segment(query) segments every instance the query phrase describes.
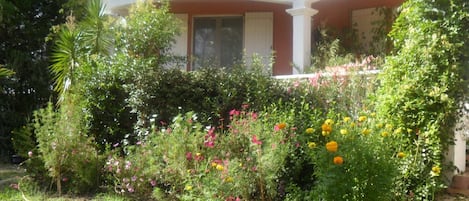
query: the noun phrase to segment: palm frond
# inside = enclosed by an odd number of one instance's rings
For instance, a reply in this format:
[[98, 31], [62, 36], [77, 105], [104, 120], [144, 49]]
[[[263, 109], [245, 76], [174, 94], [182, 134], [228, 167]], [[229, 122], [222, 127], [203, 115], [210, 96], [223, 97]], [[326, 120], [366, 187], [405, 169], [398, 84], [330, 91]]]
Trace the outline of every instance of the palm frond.
[[100, 54], [107, 55], [112, 44], [111, 38], [107, 32], [105, 28], [106, 17], [105, 12], [105, 7], [101, 0], [91, 0], [88, 5], [87, 12], [87, 19], [80, 24], [83, 28], [83, 41], [86, 49], [88, 49], [90, 54]]
[[0, 78], [10, 76], [16, 73], [13, 72], [15, 71], [8, 70], [10, 69], [0, 67]]
[[50, 68], [54, 76], [55, 83], [54, 90], [58, 92], [62, 95], [66, 91], [68, 87], [64, 84], [68, 80], [73, 84], [73, 72], [77, 65], [77, 52], [78, 50], [77, 41], [80, 35], [77, 31], [64, 27], [60, 32], [56, 41], [55, 44], [54, 50], [51, 57], [52, 64]]

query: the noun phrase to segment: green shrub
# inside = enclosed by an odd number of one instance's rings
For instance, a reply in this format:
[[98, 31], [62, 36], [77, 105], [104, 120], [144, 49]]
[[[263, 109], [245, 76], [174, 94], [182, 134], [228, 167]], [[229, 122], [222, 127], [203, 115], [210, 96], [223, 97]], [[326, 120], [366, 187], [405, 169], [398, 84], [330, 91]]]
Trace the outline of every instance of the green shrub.
[[316, 132], [309, 134], [313, 135], [312, 141], [308, 142], [315, 169], [314, 175], [318, 178], [318, 182], [313, 191], [319, 199], [330, 200], [393, 200], [393, 194], [388, 188], [393, 185], [394, 179], [397, 174], [396, 154], [392, 148], [385, 145], [392, 139], [382, 134], [382, 128], [376, 124], [372, 117], [364, 116], [360, 116], [355, 119], [346, 116], [342, 119], [327, 119]]
[[78, 107], [69, 107], [72, 105], [64, 105], [56, 112], [50, 103], [47, 108], [38, 110], [34, 114], [34, 132], [38, 142], [37, 151], [38, 155], [30, 158], [32, 160], [37, 157], [44, 163], [44, 167], [48, 172], [49, 176], [53, 179], [52, 182], [56, 184], [57, 190], [61, 195], [63, 189], [76, 193], [81, 193], [95, 190], [99, 183], [99, 172], [101, 167], [97, 153], [90, 138], [83, 134], [80, 116]]
[[283, 122], [275, 124], [270, 117], [251, 112], [232, 110], [230, 116], [232, 123], [227, 132], [219, 132], [213, 127], [204, 129], [200, 123], [196, 123], [197, 117], [193, 113], [189, 113], [184, 116], [177, 116], [167, 129], [157, 130], [149, 136], [147, 140], [126, 148], [128, 155], [123, 158], [109, 157], [106, 168], [115, 179], [115, 188], [130, 196], [155, 196], [160, 199], [195, 200], [193, 199], [213, 200], [241, 198], [247, 200], [271, 200], [278, 197], [279, 182], [289, 149], [295, 145], [290, 136], [294, 136], [295, 130]]
[[380, 77], [381, 86], [377, 94], [376, 108], [379, 117], [384, 121], [391, 123], [394, 127], [414, 130], [411, 134], [396, 142], [396, 149], [400, 148], [409, 151], [409, 160], [414, 159], [412, 163], [403, 164], [400, 168], [401, 172], [400, 184], [397, 190], [402, 197], [413, 196], [417, 200], [431, 200], [434, 196], [443, 186], [442, 175], [429, 177], [432, 172], [432, 167], [445, 167], [443, 160], [443, 154], [452, 140], [459, 111], [462, 105], [467, 85], [463, 80], [463, 72], [467, 69], [469, 58], [469, 46], [466, 41], [469, 36], [466, 30], [469, 22], [469, 4], [465, 1], [460, 0], [440, 1], [410, 0], [405, 2], [390, 34], [394, 42], [395, 50], [394, 55], [387, 57], [383, 72]]

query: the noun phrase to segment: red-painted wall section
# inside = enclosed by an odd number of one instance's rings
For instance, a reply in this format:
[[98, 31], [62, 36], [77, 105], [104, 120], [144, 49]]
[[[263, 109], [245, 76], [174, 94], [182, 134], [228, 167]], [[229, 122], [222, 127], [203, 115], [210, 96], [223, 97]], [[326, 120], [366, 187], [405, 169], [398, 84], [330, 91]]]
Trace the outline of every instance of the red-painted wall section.
[[[235, 1], [206, 1], [202, 2], [184, 1], [173, 1], [171, 4], [171, 12], [176, 13], [183, 13], [188, 14], [188, 50], [187, 55], [191, 55], [192, 33], [192, 19], [194, 16], [207, 15], [243, 15], [247, 12], [273, 12], [274, 16], [273, 50], [275, 51], [275, 63], [273, 69], [273, 75], [283, 75], [292, 73], [292, 69], [291, 65], [292, 59], [292, 17], [285, 11], [291, 7], [291, 5], [269, 3], [246, 0], [239, 0]], [[313, 30], [321, 23], [325, 23], [330, 27], [340, 30], [346, 28], [350, 28], [352, 11], [357, 9], [361, 9], [379, 7], [396, 7], [402, 4], [406, 0], [323, 0], [312, 4], [313, 8], [319, 11], [313, 18]]]
[[325, 23], [329, 27], [341, 30], [345, 28], [350, 28], [351, 24], [351, 19], [352, 11], [360, 9], [380, 7], [396, 7], [401, 5], [406, 0], [323, 0], [312, 4], [312, 8], [313, 8], [319, 11], [313, 18], [313, 26], [316, 27], [322, 23]]
[[240, 0], [236, 2], [208, 2], [200, 3], [188, 2], [171, 2], [171, 13], [183, 13], [188, 14], [189, 19], [188, 22], [188, 55], [191, 55], [191, 47], [192, 41], [191, 37], [192, 33], [192, 20], [194, 16], [207, 15], [243, 15], [247, 12], [273, 12], [274, 17], [273, 38], [273, 49], [275, 52], [275, 63], [273, 69], [273, 74], [278, 75], [291, 74], [292, 72], [291, 64], [292, 58], [292, 18], [285, 10], [291, 7], [289, 5], [260, 2], [252, 2], [244, 0]]

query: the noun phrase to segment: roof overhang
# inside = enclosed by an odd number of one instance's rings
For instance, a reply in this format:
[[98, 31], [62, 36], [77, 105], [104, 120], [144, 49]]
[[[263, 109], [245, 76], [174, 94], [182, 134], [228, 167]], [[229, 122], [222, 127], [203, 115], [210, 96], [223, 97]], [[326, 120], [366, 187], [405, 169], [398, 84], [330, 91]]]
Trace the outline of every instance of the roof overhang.
[[[131, 5], [135, 3], [140, 0], [103, 0], [103, 2], [106, 6], [106, 12], [108, 13], [112, 13], [116, 14], [125, 13]], [[291, 5], [294, 0], [170, 0], [170, 2], [186, 2], [199, 3], [218, 2], [216, 3], [225, 2], [236, 2], [243, 1], [262, 2], [280, 4], [282, 4]], [[153, 1], [158, 2], [158, 0]]]

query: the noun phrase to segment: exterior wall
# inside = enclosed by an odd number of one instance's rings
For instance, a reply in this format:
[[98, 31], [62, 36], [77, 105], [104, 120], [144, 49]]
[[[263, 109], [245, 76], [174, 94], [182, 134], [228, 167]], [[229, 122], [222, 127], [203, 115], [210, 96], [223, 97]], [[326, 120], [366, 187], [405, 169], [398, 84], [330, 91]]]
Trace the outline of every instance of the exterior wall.
[[315, 27], [322, 22], [326, 23], [329, 26], [336, 29], [341, 30], [351, 25], [351, 16], [353, 10], [369, 8], [380, 7], [396, 7], [402, 4], [406, 0], [323, 0], [312, 4], [312, 7], [320, 12], [313, 17], [314, 24], [312, 25]]
[[291, 63], [292, 59], [292, 18], [285, 10], [291, 7], [288, 5], [259, 2], [238, 1], [240, 2], [206, 2], [202, 3], [186, 2], [171, 2], [171, 13], [183, 13], [188, 14], [188, 50], [187, 55], [191, 55], [192, 47], [192, 20], [194, 16], [213, 15], [243, 15], [247, 12], [273, 12], [274, 19], [273, 34], [273, 49], [275, 52], [275, 62], [273, 69], [273, 75], [283, 75], [292, 73]]

